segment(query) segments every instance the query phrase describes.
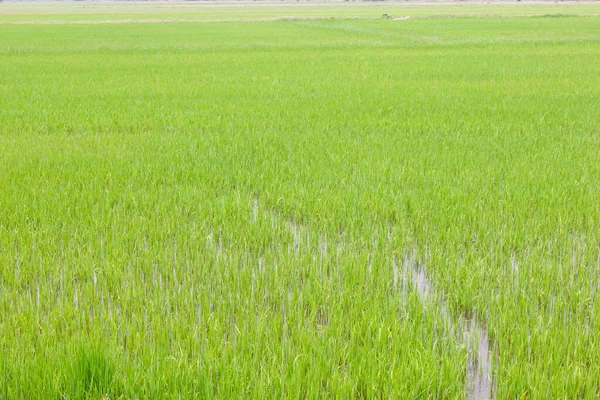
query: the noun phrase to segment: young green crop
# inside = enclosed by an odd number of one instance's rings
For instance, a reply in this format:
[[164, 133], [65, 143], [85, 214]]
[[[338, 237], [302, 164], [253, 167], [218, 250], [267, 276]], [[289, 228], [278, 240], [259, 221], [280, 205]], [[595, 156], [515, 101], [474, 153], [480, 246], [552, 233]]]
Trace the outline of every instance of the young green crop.
[[[595, 397], [600, 389], [597, 294], [599, 282], [598, 226], [600, 214], [599, 119], [600, 22], [597, 17], [492, 19], [338, 20], [156, 24], [0, 25], [0, 347], [0, 394], [2, 398], [161, 398], [218, 397], [225, 398], [320, 397], [453, 398], [466, 396], [469, 352], [448, 324], [474, 315], [490, 332], [496, 398]], [[436, 287], [436, 301], [423, 302], [403, 261], [412, 254]]]

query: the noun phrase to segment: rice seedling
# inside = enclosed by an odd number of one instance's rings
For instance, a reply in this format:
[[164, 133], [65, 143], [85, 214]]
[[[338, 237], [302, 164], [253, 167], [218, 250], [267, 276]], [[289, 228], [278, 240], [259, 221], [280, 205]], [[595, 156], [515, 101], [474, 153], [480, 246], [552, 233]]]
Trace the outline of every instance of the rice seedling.
[[[220, 22], [56, 24], [0, 23], [0, 398], [319, 398], [323, 397], [452, 398], [474, 396], [476, 377], [487, 386], [481, 393], [498, 398], [596, 398], [600, 390], [599, 311], [595, 306], [599, 286], [600, 148], [599, 20], [595, 16], [381, 20], [369, 14], [361, 18]], [[2, 21], [85, 18], [64, 13], [52, 18], [29, 13], [0, 15]], [[587, 14], [592, 4], [559, 9], [561, 14]], [[235, 8], [226, 19], [252, 19]], [[127, 20], [145, 12], [136, 10], [118, 15]]]

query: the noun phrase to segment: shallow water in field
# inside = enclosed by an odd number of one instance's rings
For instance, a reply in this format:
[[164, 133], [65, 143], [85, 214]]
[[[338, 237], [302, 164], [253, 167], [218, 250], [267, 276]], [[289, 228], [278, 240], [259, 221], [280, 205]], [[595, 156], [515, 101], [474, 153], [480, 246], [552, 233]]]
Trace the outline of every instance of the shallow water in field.
[[437, 304], [444, 321], [444, 325], [453, 332], [458, 333], [457, 337], [464, 342], [468, 350], [467, 381], [467, 398], [474, 400], [484, 400], [493, 398], [492, 385], [492, 365], [493, 355], [487, 328], [475, 317], [469, 319], [461, 318], [458, 322], [452, 321], [444, 303], [436, 299], [436, 293], [433, 282], [428, 278], [423, 268], [417, 264], [415, 253], [410, 256], [406, 256], [404, 262], [405, 272], [423, 302], [431, 301]]
[[491, 378], [492, 372], [492, 352], [487, 329], [483, 326], [474, 318], [469, 321], [465, 321], [466, 323], [463, 327], [467, 342], [470, 346], [468, 372], [468, 398], [477, 400], [492, 399], [492, 382]]

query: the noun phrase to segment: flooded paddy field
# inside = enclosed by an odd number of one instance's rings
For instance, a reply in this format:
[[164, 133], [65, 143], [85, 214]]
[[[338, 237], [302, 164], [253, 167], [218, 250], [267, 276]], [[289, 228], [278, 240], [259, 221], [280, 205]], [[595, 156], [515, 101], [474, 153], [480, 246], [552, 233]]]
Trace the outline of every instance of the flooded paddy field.
[[600, 392], [599, 310], [596, 306], [600, 281], [600, 118], [600, 19], [595, 4], [443, 5], [433, 14], [431, 5], [330, 5], [190, 6], [96, 4], [26, 5], [13, 3], [0, 7], [0, 399], [27, 398], [499, 398], [596, 398]]

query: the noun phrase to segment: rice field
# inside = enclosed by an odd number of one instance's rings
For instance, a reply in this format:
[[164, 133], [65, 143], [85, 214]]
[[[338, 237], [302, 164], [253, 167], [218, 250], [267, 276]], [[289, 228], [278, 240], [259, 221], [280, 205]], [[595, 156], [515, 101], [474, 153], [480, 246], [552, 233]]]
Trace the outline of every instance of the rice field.
[[599, 398], [600, 392], [600, 256], [600, 4], [388, 4], [217, 6], [27, 4], [1, 3], [0, 14], [0, 399], [273, 398]]

